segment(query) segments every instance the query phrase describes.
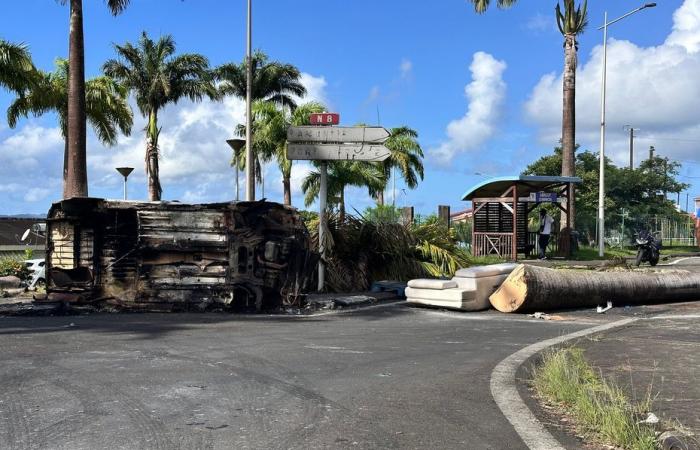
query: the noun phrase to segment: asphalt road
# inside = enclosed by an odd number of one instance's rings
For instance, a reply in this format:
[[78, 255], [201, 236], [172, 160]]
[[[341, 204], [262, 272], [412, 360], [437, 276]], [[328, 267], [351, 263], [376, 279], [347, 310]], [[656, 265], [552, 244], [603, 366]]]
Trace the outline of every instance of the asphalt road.
[[62, 317], [0, 318], [0, 449], [197, 449], [420, 448], [519, 449], [525, 447], [494, 403], [489, 390], [490, 372], [499, 361], [528, 344], [591, 326], [590, 318], [578, 317], [571, 321], [544, 321], [495, 313], [466, 314], [432, 311], [397, 305], [342, 314], [311, 317], [125, 314]]

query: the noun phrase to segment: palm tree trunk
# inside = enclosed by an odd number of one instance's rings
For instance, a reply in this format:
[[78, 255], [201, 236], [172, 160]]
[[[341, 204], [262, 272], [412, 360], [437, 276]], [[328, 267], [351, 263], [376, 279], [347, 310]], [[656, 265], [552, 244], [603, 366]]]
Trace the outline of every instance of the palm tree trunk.
[[344, 187], [340, 187], [339, 204], [339, 219], [341, 224], [344, 223], [346, 214], [345, 205]]
[[[566, 34], [564, 47], [565, 51], [565, 61], [563, 79], [563, 109], [562, 132], [562, 176], [575, 176], [575, 91], [576, 77], [577, 55], [576, 42], [574, 34]], [[568, 213], [570, 217], [570, 227], [575, 229], [575, 212], [574, 195], [568, 201]], [[561, 229], [566, 228], [567, 222], [565, 213], [562, 213], [560, 225]]]
[[147, 132], [146, 157], [145, 159], [146, 165], [146, 171], [148, 180], [149, 201], [161, 201], [162, 190], [159, 178], [158, 149], [158, 143], [159, 131], [157, 125], [157, 112], [154, 108], [149, 114], [149, 122]]
[[384, 194], [384, 190], [381, 190], [377, 192], [376, 197], [377, 204], [380, 206], [384, 206], [385, 202]]
[[70, 0], [69, 68], [68, 83], [68, 109], [67, 156], [63, 189], [63, 198], [78, 197], [88, 197], [88, 192], [86, 154], [86, 124], [85, 99], [84, 48], [82, 0]]
[[664, 271], [652, 273], [634, 271], [618, 272], [608, 272], [568, 270], [559, 270], [527, 265], [519, 265], [490, 297], [490, 303], [500, 312], [529, 312], [571, 308], [594, 307], [612, 299], [618, 305], [635, 305], [670, 301], [697, 300], [700, 287], [700, 274], [695, 273]]
[[285, 174], [284, 176], [283, 174], [283, 189], [284, 201], [284, 205], [289, 206], [291, 206], [291, 182], [290, 177]]

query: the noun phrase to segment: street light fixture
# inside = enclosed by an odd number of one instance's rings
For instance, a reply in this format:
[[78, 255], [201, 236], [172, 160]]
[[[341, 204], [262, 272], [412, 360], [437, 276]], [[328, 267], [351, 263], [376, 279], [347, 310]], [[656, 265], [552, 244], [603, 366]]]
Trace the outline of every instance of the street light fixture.
[[127, 179], [130, 174], [134, 169], [131, 167], [119, 167], [115, 169], [122, 175], [124, 179], [123, 192], [123, 199], [127, 201]]
[[635, 13], [647, 8], [655, 7], [657, 3], [647, 3], [609, 22], [607, 18], [607, 10], [604, 15], [604, 24], [597, 30], [604, 30], [603, 43], [602, 85], [601, 96], [601, 122], [600, 145], [599, 203], [598, 208], [598, 232], [599, 256], [604, 257], [604, 201], [605, 197], [604, 186], [605, 149], [606, 105], [606, 76], [607, 54], [607, 27]]
[[240, 150], [245, 146], [246, 142], [244, 139], [229, 139], [225, 141], [228, 143], [228, 144], [234, 151], [235, 170], [236, 176], [236, 201], [239, 201], [239, 164]]

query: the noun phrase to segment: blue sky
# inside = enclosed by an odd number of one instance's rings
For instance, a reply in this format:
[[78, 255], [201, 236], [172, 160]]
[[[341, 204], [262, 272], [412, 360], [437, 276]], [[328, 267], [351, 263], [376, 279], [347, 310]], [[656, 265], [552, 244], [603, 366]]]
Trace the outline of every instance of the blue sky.
[[[554, 23], [554, 1], [522, 1], [508, 11], [494, 8], [479, 17], [465, 0], [420, 1], [254, 0], [254, 45], [274, 59], [294, 64], [301, 69], [312, 99], [322, 100], [341, 115], [342, 124], [377, 123], [389, 127], [405, 124], [417, 130], [426, 153], [426, 179], [416, 190], [404, 191], [399, 180], [398, 205], [414, 205], [420, 213], [434, 212], [439, 204], [450, 204], [455, 211], [466, 206], [459, 198], [466, 189], [483, 178], [475, 174], [513, 175], [557, 144], [561, 117], [560, 75], [563, 64], [562, 39]], [[626, 135], [621, 126], [628, 123], [640, 128], [636, 160], [647, 154], [648, 145], [655, 145], [659, 154], [684, 160], [683, 181], [693, 182], [700, 166], [700, 110], [697, 106], [700, 87], [700, 0], [661, 1], [657, 8], [645, 10], [611, 27], [609, 52], [608, 151], [618, 162], [626, 161]], [[151, 35], [173, 34], [179, 52], [200, 52], [214, 65], [243, 59], [245, 44], [245, 1], [184, 0], [134, 0], [124, 14], [112, 18], [101, 0], [85, 0], [86, 72], [88, 77], [98, 75], [103, 62], [114, 55], [112, 44], [136, 40], [143, 29]], [[228, 165], [230, 153], [224, 141], [243, 118], [242, 102], [230, 99], [222, 103], [180, 104], [168, 108], [161, 118], [164, 198], [195, 202], [228, 200], [234, 197], [233, 173]], [[0, 214], [44, 213], [59, 196], [63, 145], [53, 115], [23, 121], [13, 131], [0, 119]], [[55, 57], [67, 55], [68, 7], [51, 0], [27, 0], [4, 4], [0, 38], [29, 44], [36, 65], [51, 70]], [[578, 142], [596, 151], [600, 90], [600, 32], [596, 30], [607, 6], [612, 19], [638, 6], [640, 1], [589, 2], [591, 25], [579, 40]], [[129, 182], [131, 198], [146, 198], [143, 168], [143, 120], [137, 120], [131, 137], [121, 139], [116, 148], [104, 148], [91, 137], [88, 141], [90, 195], [115, 198], [121, 194], [120, 177], [113, 168], [122, 164], [137, 167]], [[266, 197], [281, 201], [281, 180], [272, 162], [267, 169]], [[372, 202], [362, 190], [352, 188], [348, 194], [350, 205], [360, 210]], [[298, 163], [294, 178], [294, 204], [303, 207], [299, 185], [308, 167]], [[5, 110], [12, 98], [7, 92], [0, 92], [0, 109]], [[694, 186], [689, 191], [691, 199], [699, 193]]]

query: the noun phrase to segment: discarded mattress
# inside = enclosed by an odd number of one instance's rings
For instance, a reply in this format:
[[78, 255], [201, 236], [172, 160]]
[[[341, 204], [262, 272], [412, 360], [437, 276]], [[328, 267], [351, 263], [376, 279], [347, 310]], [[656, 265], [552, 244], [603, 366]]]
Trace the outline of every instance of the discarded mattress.
[[451, 280], [409, 280], [406, 296], [409, 303], [469, 311], [487, 310], [490, 306], [489, 297], [503, 282], [517, 264], [505, 263], [483, 266], [479, 266], [466, 269], [460, 269]]

